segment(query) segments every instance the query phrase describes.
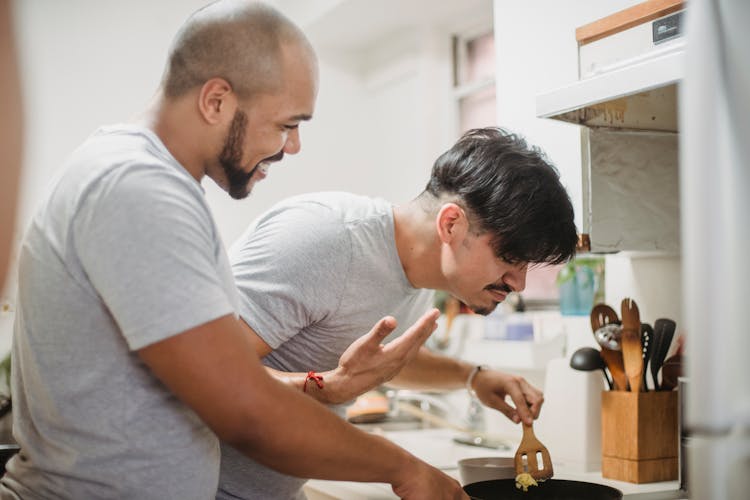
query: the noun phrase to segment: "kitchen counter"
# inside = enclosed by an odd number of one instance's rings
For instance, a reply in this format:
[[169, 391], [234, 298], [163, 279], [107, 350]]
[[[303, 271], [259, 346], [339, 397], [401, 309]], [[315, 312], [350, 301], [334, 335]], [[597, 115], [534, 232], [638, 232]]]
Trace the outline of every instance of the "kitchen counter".
[[[460, 459], [474, 457], [499, 456], [514, 456], [516, 442], [512, 449], [496, 450], [460, 444], [452, 441], [457, 432], [447, 429], [426, 429], [418, 430], [383, 432], [384, 436], [408, 450], [418, 457], [460, 481], [457, 463]], [[555, 478], [590, 482], [603, 484], [619, 489], [627, 500], [661, 500], [686, 498], [678, 490], [678, 481], [643, 484], [635, 484], [602, 478], [600, 473], [576, 473], [554, 464], [554, 454], [552, 463], [555, 467]], [[312, 480], [307, 483], [305, 490], [309, 500], [392, 500], [397, 498], [388, 484]]]

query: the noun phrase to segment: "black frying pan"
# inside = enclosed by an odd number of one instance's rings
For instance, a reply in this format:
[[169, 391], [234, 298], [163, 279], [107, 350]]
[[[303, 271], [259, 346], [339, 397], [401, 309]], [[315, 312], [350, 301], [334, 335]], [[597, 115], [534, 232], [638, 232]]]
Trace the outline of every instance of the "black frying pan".
[[536, 499], [549, 500], [621, 500], [623, 496], [622, 492], [614, 488], [599, 484], [576, 481], [551, 479], [540, 483], [536, 486], [529, 487], [527, 492], [516, 488], [514, 479], [498, 479], [473, 483], [464, 486], [464, 490], [472, 499], [481, 500], [506, 500], [521, 499], [532, 500]]

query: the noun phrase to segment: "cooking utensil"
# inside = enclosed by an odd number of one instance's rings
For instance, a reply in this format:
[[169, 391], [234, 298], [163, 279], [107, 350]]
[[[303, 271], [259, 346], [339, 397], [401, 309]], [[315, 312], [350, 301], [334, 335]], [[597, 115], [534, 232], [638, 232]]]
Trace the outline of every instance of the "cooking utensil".
[[643, 378], [643, 349], [641, 343], [641, 326], [639, 310], [634, 300], [629, 298], [624, 298], [621, 304], [622, 327], [622, 352], [625, 371], [632, 392], [640, 392]]
[[615, 323], [607, 324], [602, 326], [593, 333], [600, 346], [606, 347], [611, 350], [617, 351], [621, 351], [621, 346], [622, 326]]
[[601, 370], [610, 390], [613, 390], [613, 383], [606, 370], [606, 365], [599, 350], [589, 347], [583, 347], [574, 352], [570, 360], [570, 367], [576, 370], [583, 371], [588, 371]]
[[647, 382], [647, 374], [648, 372], [647, 367], [650, 360], [652, 349], [654, 331], [650, 324], [646, 323], [641, 323], [641, 341], [643, 353], [643, 372], [642, 387], [644, 391], [648, 391]]
[[604, 303], [600, 303], [595, 305], [592, 309], [590, 317], [591, 325], [594, 332], [604, 325], [609, 324], [620, 324], [619, 318], [615, 310], [610, 306]]
[[498, 479], [468, 484], [463, 487], [464, 491], [474, 500], [518, 499], [531, 500], [539, 499], [554, 500], [619, 500], [623, 498], [622, 492], [614, 488], [599, 484], [576, 481], [551, 479], [540, 483], [536, 486], [529, 487], [527, 493], [515, 487], [515, 479]]
[[662, 367], [662, 377], [661, 390], [666, 391], [670, 391], [677, 387], [679, 377], [681, 377], [683, 372], [682, 368], [683, 364], [682, 355], [678, 353], [666, 359]]
[[[605, 345], [601, 345], [601, 355], [605, 362], [612, 377], [615, 390], [627, 390], [627, 379], [625, 375], [622, 352], [610, 349]], [[593, 333], [604, 325], [611, 324], [619, 324], [620, 322], [617, 314], [611, 306], [601, 303], [594, 306], [591, 312], [590, 319]]]
[[468, 484], [497, 479], [511, 479], [516, 477], [515, 471], [514, 460], [512, 457], [479, 457], [467, 458], [458, 460], [459, 475], [463, 484]]
[[662, 366], [671, 345], [676, 325], [673, 320], [665, 318], [658, 318], [654, 324], [654, 341], [651, 355], [650, 368], [655, 390], [660, 390], [660, 384], [658, 380], [658, 373]]
[[[535, 480], [545, 480], [553, 477], [553, 468], [550, 456], [547, 449], [536, 437], [533, 430], [533, 426], [523, 424], [523, 436], [515, 455], [515, 466], [516, 474], [527, 473], [531, 475]], [[541, 457], [541, 464], [538, 462]]]

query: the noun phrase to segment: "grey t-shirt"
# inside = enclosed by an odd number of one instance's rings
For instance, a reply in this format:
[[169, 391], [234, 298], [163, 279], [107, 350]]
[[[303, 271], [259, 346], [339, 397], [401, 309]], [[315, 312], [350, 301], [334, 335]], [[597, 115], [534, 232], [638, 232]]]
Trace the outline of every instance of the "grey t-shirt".
[[[240, 316], [275, 350], [262, 360], [267, 366], [289, 372], [325, 371], [335, 368], [342, 353], [353, 341], [366, 334], [383, 315], [393, 315], [399, 326], [390, 338], [400, 334], [433, 305], [433, 291], [412, 288], [407, 279], [396, 249], [392, 207], [387, 201], [343, 193], [328, 192], [297, 196], [279, 203], [255, 221], [229, 251], [232, 269], [241, 297]], [[229, 446], [222, 444], [222, 461], [218, 498], [227, 499], [289, 500], [304, 497], [301, 490], [305, 480], [280, 474], [246, 458]], [[316, 432], [312, 422], [310, 432]]]
[[238, 298], [227, 257], [200, 184], [175, 160], [152, 131], [134, 126], [117, 126], [100, 129], [72, 154], [49, 196], [37, 212], [25, 236], [20, 258], [19, 299], [12, 347], [14, 432], [22, 451], [10, 460], [0, 486], [1, 498], [204, 499], [214, 497], [218, 481], [219, 447], [217, 438], [203, 422], [156, 379], [134, 351], [207, 322], [238, 311]]

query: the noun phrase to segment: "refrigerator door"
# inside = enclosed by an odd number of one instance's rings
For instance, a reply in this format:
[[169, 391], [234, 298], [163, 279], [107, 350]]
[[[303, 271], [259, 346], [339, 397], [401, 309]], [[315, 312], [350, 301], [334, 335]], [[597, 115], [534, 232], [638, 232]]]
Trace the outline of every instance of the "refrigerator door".
[[[719, 433], [750, 428], [750, 370], [748, 360], [750, 353], [750, 161], [750, 29], [750, 2], [725, 0], [693, 0], [688, 3], [686, 35], [688, 39], [685, 78], [680, 90], [680, 169], [684, 295], [686, 319], [688, 373], [689, 377], [687, 424], [698, 432]], [[698, 496], [695, 498], [725, 498], [720, 496]]]
[[694, 436], [689, 439], [688, 452], [688, 494], [690, 499], [733, 500], [747, 500], [750, 495], [750, 437], [746, 434], [722, 437]]
[[683, 249], [684, 302], [686, 317], [688, 374], [687, 409], [688, 490], [690, 498], [719, 500], [750, 499], [750, 371], [747, 360], [750, 350], [749, 308], [750, 284], [750, 142], [750, 30], [750, 2], [725, 0], [693, 0], [688, 4], [687, 21], [688, 52], [686, 74], [680, 97], [681, 163], [680, 173]]

